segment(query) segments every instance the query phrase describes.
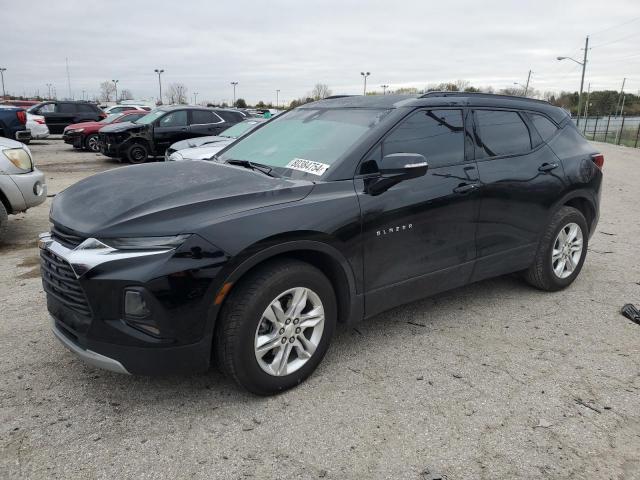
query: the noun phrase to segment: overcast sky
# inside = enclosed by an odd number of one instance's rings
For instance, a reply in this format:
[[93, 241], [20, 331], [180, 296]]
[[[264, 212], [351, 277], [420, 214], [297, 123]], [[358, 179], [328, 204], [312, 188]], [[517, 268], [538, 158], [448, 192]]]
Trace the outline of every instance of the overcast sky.
[[186, 84], [190, 97], [198, 91], [198, 100], [231, 101], [233, 92], [230, 81], [239, 81], [237, 95], [252, 103], [261, 100], [275, 102], [276, 89], [280, 89], [280, 101], [288, 102], [309, 92], [317, 81], [328, 84], [333, 93], [362, 93], [361, 71], [370, 71], [369, 89], [380, 89], [380, 85], [424, 87], [439, 82], [464, 79], [477, 86], [491, 85], [500, 88], [526, 82], [528, 69], [533, 70], [531, 86], [538, 90], [578, 90], [581, 68], [569, 60], [556, 61], [558, 54], [582, 59], [585, 35], [592, 35], [586, 81], [595, 89], [619, 89], [623, 77], [629, 77], [625, 91], [640, 91], [640, 0], [526, 1], [503, 0], [443, 1], [414, 0], [354, 1], [345, 0], [249, 1], [183, 1], [1, 0], [2, 23], [0, 30], [0, 67], [5, 67], [6, 90], [13, 94], [47, 94], [46, 83], [53, 83], [59, 97], [68, 95], [65, 60], [68, 56], [72, 96], [80, 98], [84, 89], [90, 97], [98, 94], [100, 81], [116, 79], [137, 98], [158, 96], [158, 83], [154, 68], [164, 68], [163, 87], [174, 81]]

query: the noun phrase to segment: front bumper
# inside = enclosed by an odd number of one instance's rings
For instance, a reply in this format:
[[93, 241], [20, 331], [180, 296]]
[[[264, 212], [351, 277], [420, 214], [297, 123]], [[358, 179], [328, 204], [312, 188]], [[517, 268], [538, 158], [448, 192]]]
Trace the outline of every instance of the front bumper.
[[29, 141], [31, 138], [31, 131], [28, 129], [24, 130], [20, 130], [15, 133], [15, 139], [22, 142], [25, 141]]
[[65, 143], [72, 145], [76, 148], [81, 148], [83, 145], [83, 138], [81, 133], [77, 133], [73, 132], [69, 133], [68, 132], [64, 132], [62, 138]]
[[21, 212], [38, 205], [44, 202], [47, 197], [47, 188], [44, 173], [35, 168], [31, 172], [18, 174], [6, 175], [6, 180], [10, 180], [0, 183], [12, 188], [2, 188], [12, 208], [13, 213]]
[[[222, 267], [223, 257], [209, 244], [196, 235], [189, 237], [182, 246], [174, 250], [148, 251], [115, 250], [109, 247], [92, 250], [89, 239], [76, 246], [63, 244], [60, 238], [45, 234], [40, 241], [43, 283], [47, 298], [47, 308], [53, 320], [53, 333], [63, 344], [88, 364], [116, 372], [143, 375], [204, 371], [209, 368], [214, 320], [210, 314], [215, 288], [214, 277]], [[124, 291], [132, 289], [143, 291], [151, 312], [150, 319], [158, 329], [158, 335], [150, 334], [137, 327], [124, 312]], [[197, 258], [190, 256], [191, 252], [198, 252]]]

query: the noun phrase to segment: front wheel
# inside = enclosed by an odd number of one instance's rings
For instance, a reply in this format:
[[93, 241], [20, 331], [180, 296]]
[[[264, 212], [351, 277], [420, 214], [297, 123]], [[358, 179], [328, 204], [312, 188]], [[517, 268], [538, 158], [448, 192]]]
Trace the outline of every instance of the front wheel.
[[133, 144], [128, 148], [126, 156], [128, 160], [131, 164], [139, 164], [144, 163], [148, 160], [149, 153], [145, 145], [141, 144]]
[[321, 271], [306, 263], [295, 260], [281, 260], [266, 264], [252, 273], [233, 289], [222, 310], [214, 339], [215, 354], [220, 368], [240, 385], [251, 392], [262, 395], [273, 394], [296, 386], [312, 373], [325, 355], [335, 328], [337, 313], [335, 295], [331, 284]]
[[585, 261], [588, 244], [588, 228], [584, 215], [578, 210], [572, 207], [564, 206], [555, 213], [546, 229], [538, 247], [534, 262], [528, 270], [524, 272], [525, 279], [532, 285], [542, 290], [555, 291], [563, 289], [572, 283], [578, 275]]
[[99, 136], [96, 134], [90, 134], [85, 140], [84, 144], [86, 149], [92, 152], [99, 152], [100, 150]]

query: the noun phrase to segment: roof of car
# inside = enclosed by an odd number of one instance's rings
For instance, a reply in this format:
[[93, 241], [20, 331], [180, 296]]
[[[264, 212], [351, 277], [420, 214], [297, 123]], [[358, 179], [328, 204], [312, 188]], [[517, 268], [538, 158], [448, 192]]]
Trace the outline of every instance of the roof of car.
[[484, 93], [456, 92], [429, 92], [422, 95], [376, 95], [336, 96], [303, 105], [299, 108], [395, 108], [407, 107], [411, 108], [433, 106], [462, 106], [513, 108], [538, 111], [545, 113], [558, 122], [567, 117], [567, 113], [560, 108], [556, 107], [545, 101], [523, 97], [500, 95]]

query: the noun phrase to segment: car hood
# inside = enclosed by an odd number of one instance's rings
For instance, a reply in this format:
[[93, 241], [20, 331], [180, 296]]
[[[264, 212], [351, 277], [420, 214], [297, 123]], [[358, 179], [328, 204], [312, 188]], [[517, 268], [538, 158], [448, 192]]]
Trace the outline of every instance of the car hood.
[[88, 128], [97, 129], [101, 127], [106, 126], [105, 125], [98, 122], [91, 121], [89, 122], [83, 122], [75, 124], [72, 124], [64, 128], [66, 129], [63, 130], [69, 130], [81, 128]]
[[171, 150], [176, 151], [196, 147], [203, 145], [207, 143], [215, 143], [221, 141], [226, 141], [230, 139], [228, 137], [214, 136], [206, 136], [202, 137], [197, 137], [184, 140], [175, 143], [170, 146]]
[[217, 142], [213, 142], [197, 147], [184, 149], [177, 152], [176, 153], [182, 156], [184, 160], [207, 160], [231, 143], [235, 141], [235, 139], [229, 138], [225, 138]]
[[185, 233], [195, 233], [217, 221], [222, 217], [262, 207], [300, 200], [310, 193], [313, 187], [313, 182], [270, 177], [264, 174], [241, 167], [211, 162], [194, 161], [190, 162], [172, 162], [122, 167], [87, 178], [68, 188], [56, 196], [51, 209], [50, 218], [54, 223], [68, 228], [85, 237], [153, 236], [174, 235]]
[[99, 132], [106, 133], [114, 133], [126, 131], [142, 130], [148, 127], [148, 125], [125, 121], [125, 122], [114, 123], [108, 124], [101, 128]]

